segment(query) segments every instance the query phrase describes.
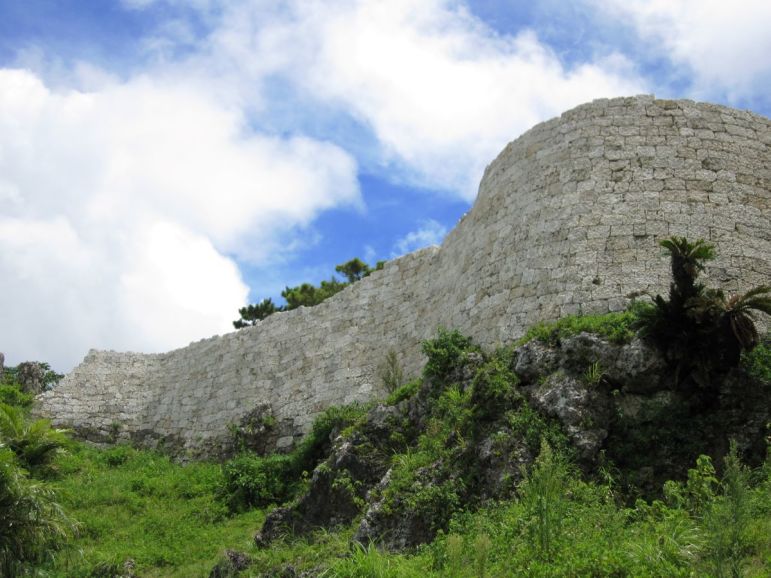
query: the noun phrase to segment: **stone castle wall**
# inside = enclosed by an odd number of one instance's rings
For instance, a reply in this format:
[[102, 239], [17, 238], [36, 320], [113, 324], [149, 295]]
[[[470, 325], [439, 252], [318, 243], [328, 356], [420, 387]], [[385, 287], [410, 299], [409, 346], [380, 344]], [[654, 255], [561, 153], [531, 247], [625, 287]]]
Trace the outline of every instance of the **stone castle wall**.
[[228, 439], [228, 427], [261, 404], [268, 404], [277, 420], [277, 447], [287, 447], [308, 429], [314, 417], [327, 406], [382, 396], [375, 371], [390, 348], [396, 351], [408, 375], [418, 374], [422, 363], [418, 344], [442, 326], [459, 329], [487, 347], [512, 341], [534, 322], [576, 313], [596, 313], [623, 308], [636, 291], [666, 292], [669, 281], [668, 263], [656, 242], [671, 235], [708, 239], [717, 246], [718, 258], [707, 270], [708, 282], [734, 292], [771, 281], [771, 120], [751, 113], [692, 101], [666, 101], [644, 96], [594, 101], [535, 127], [507, 146], [486, 169], [475, 205], [439, 247], [428, 248], [401, 258], [316, 307], [275, 314], [254, 327], [200, 341], [169, 353], [152, 355], [92, 351], [60, 385], [40, 398], [38, 412], [96, 439], [129, 438], [172, 445], [176, 452], [209, 453], [218, 451]]

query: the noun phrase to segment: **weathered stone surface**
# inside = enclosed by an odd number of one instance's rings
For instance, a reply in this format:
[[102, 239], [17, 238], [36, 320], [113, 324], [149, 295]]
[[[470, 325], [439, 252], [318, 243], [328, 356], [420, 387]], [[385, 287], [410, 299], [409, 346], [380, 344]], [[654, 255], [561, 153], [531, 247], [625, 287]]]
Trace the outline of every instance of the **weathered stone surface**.
[[530, 395], [533, 405], [546, 415], [556, 417], [561, 421], [578, 452], [578, 456], [582, 461], [590, 462], [595, 459], [608, 433], [607, 429], [610, 414], [606, 398], [595, 388], [577, 378], [558, 371], [549, 376], [539, 385], [530, 390]]
[[240, 575], [241, 571], [246, 570], [251, 563], [251, 558], [245, 553], [233, 550], [226, 550], [222, 559], [212, 570], [209, 575], [209, 578], [234, 578]]
[[308, 490], [290, 507], [275, 509], [267, 516], [262, 528], [254, 537], [256, 546], [265, 547], [283, 534], [301, 535], [320, 528], [331, 528], [348, 524], [360, 513], [368, 490], [380, 480], [386, 469], [390, 434], [400, 429], [402, 414], [397, 407], [380, 405], [371, 410], [357, 433], [345, 438], [337, 436], [327, 459], [313, 471]]
[[[355, 534], [353, 540], [362, 544], [375, 543], [388, 550], [399, 551], [429, 542], [435, 537], [438, 530], [446, 525], [451, 514], [449, 510], [436, 510], [425, 512], [410, 507], [397, 497], [393, 504], [390, 504], [388, 509], [384, 508], [384, 500], [379, 500], [371, 502]], [[415, 475], [415, 486], [422, 487], [437, 486], [447, 481], [445, 475], [447, 470], [438, 464], [418, 469]], [[378, 489], [384, 489], [390, 482], [390, 470], [380, 483]], [[460, 472], [452, 474], [458, 476]]]
[[[237, 423], [230, 425], [232, 440], [232, 450], [235, 452], [247, 450], [264, 455], [276, 449], [278, 439], [283, 436], [278, 423], [272, 413], [270, 405], [266, 403], [256, 405], [254, 409], [242, 416]], [[285, 432], [291, 435], [291, 431]]]
[[705, 239], [716, 245], [718, 257], [707, 269], [704, 283], [732, 292], [763, 284], [771, 278], [771, 123], [768, 118], [715, 105], [685, 101], [659, 101], [643, 96], [594, 101], [531, 129], [509, 145], [486, 169], [475, 205], [441, 244], [400, 258], [318, 306], [276, 314], [250, 328], [200, 341], [178, 350], [158, 355], [93, 351], [56, 389], [41, 396], [37, 412], [52, 417], [57, 424], [109, 435], [116, 423], [127, 440], [140, 431], [146, 440], [177, 440], [182, 451], [200, 453], [220, 452], [229, 428], [259, 404], [268, 403], [279, 424], [288, 424], [275, 445], [289, 448], [326, 406], [380, 396], [377, 369], [390, 349], [396, 351], [408, 377], [416, 375], [423, 361], [418, 344], [442, 326], [456, 328], [488, 347], [514, 340], [532, 323], [575, 313], [599, 313], [623, 308], [633, 292], [665, 293], [669, 282], [668, 262], [656, 243], [671, 234]]
[[555, 350], [538, 341], [530, 341], [518, 350], [517, 360], [514, 369], [517, 374], [526, 381], [532, 381], [541, 376], [550, 374], [557, 369], [557, 359]]
[[40, 394], [43, 390], [45, 386], [45, 378], [46, 370], [44, 366], [37, 362], [22, 362], [17, 366], [16, 375], [16, 380], [20, 386], [23, 392], [35, 395]]

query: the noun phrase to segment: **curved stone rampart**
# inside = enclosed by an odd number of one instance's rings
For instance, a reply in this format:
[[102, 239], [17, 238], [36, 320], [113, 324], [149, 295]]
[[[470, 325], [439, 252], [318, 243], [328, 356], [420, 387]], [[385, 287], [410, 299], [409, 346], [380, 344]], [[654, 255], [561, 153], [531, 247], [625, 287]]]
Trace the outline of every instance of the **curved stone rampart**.
[[456, 328], [488, 346], [515, 340], [532, 323], [575, 313], [594, 313], [623, 308], [634, 291], [665, 292], [669, 282], [668, 263], [656, 243], [671, 234], [706, 239], [717, 245], [718, 257], [705, 272], [710, 283], [734, 292], [771, 281], [771, 122], [765, 117], [720, 106], [686, 101], [666, 101], [644, 96], [594, 101], [537, 126], [513, 142], [487, 167], [475, 205], [439, 247], [425, 249], [401, 258], [316, 307], [275, 314], [254, 327], [200, 341], [169, 353], [152, 355], [92, 351], [58, 387], [42, 396], [37, 411], [96, 439], [130, 438], [173, 445], [173, 450], [207, 454], [221, 450], [228, 438], [228, 427], [261, 404], [268, 403], [277, 420], [278, 447], [289, 446], [326, 406], [380, 396], [375, 371], [389, 349], [396, 350], [408, 374], [416, 374], [422, 364], [418, 344], [442, 326]]

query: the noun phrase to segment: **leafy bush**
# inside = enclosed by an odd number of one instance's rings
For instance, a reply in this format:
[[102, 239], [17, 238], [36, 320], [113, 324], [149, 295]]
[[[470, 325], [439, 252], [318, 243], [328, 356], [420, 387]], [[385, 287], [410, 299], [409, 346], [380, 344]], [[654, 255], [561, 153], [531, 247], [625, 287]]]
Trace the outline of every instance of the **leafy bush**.
[[110, 467], [113, 468], [123, 465], [134, 455], [135, 451], [129, 445], [117, 445], [106, 449], [101, 453], [99, 455], [100, 460]]
[[51, 465], [55, 457], [61, 453], [70, 442], [65, 430], [51, 428], [49, 420], [41, 419], [33, 421], [28, 420], [22, 409], [4, 404], [0, 404], [0, 442], [13, 451], [24, 468], [36, 473], [45, 473]]
[[425, 377], [441, 378], [447, 377], [452, 370], [461, 366], [466, 360], [468, 353], [481, 351], [478, 346], [473, 345], [472, 339], [463, 335], [457, 330], [449, 331], [443, 328], [439, 328], [437, 338], [427, 340], [422, 343], [422, 350], [424, 354], [428, 358], [423, 371]]
[[354, 423], [366, 413], [368, 406], [355, 404], [345, 406], [330, 407], [316, 418], [310, 431], [290, 454], [276, 454], [265, 456], [243, 453], [222, 465], [223, 479], [218, 492], [221, 500], [227, 504], [231, 511], [242, 512], [255, 507], [262, 507], [270, 504], [281, 503], [291, 498], [300, 487], [303, 473], [312, 471], [328, 453], [334, 432], [339, 432]]
[[570, 454], [568, 438], [557, 421], [546, 418], [527, 404], [521, 404], [517, 409], [508, 411], [505, 415], [507, 424], [514, 436], [523, 438], [531, 452], [537, 452], [544, 441], [553, 449], [563, 454]]
[[771, 335], [767, 335], [761, 343], [751, 351], [742, 353], [742, 365], [750, 375], [764, 382], [771, 384]]
[[63, 547], [68, 539], [76, 530], [76, 526], [66, 517], [61, 508], [56, 502], [54, 492], [43, 483], [30, 480], [25, 471], [19, 466], [15, 453], [7, 448], [0, 447], [0, 575], [10, 578], [27, 574], [31, 564], [53, 559], [57, 551]]
[[311, 471], [326, 455], [331, 444], [331, 438], [335, 432], [339, 432], [353, 424], [363, 417], [370, 408], [371, 404], [362, 404], [354, 403], [343, 406], [335, 406], [328, 408], [315, 419], [310, 432], [304, 436], [297, 448], [291, 454], [295, 464], [295, 471], [298, 476], [304, 471]]
[[22, 408], [29, 408], [32, 404], [34, 400], [34, 395], [25, 393], [21, 391], [17, 384], [4, 384], [0, 386], [0, 404], [2, 404]]
[[391, 393], [386, 400], [387, 405], [395, 405], [402, 401], [411, 397], [416, 394], [420, 387], [421, 383], [420, 379], [415, 379], [401, 386]]
[[750, 500], [749, 471], [740, 461], [735, 443], [731, 443], [731, 449], [725, 459], [725, 470], [720, 486], [722, 493], [709, 504], [709, 509], [703, 518], [707, 536], [705, 563], [716, 577], [740, 576], [743, 574], [742, 563], [748, 545], [747, 532], [750, 520]]
[[272, 455], [265, 457], [249, 454], [241, 454], [223, 465], [223, 479], [222, 491], [230, 510], [236, 512], [244, 511], [250, 508], [264, 506], [285, 501], [290, 495], [295, 475], [295, 465], [291, 456], [287, 455]]
[[506, 407], [510, 407], [523, 398], [516, 388], [519, 383], [519, 378], [510, 368], [511, 362], [507, 351], [503, 350], [495, 354], [483, 365], [477, 371], [472, 381], [472, 401], [475, 413], [481, 419], [502, 414]]

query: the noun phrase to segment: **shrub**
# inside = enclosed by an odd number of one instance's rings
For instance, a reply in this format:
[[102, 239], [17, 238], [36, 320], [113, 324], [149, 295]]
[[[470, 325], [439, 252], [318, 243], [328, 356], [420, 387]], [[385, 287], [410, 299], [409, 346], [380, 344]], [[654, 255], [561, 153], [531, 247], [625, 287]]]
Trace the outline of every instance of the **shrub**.
[[499, 415], [507, 408], [512, 406], [522, 398], [516, 388], [519, 383], [519, 378], [510, 368], [511, 363], [506, 354], [497, 353], [481, 367], [477, 371], [472, 382], [473, 393], [472, 400], [476, 414], [482, 419]]
[[49, 467], [57, 455], [61, 453], [70, 442], [65, 430], [51, 428], [49, 420], [41, 419], [29, 422], [21, 408], [0, 403], [0, 443], [4, 444], [15, 453], [23, 467], [33, 472], [44, 473]]
[[15, 384], [0, 385], [0, 403], [21, 408], [29, 408], [32, 404], [34, 400], [34, 395], [22, 392], [20, 388]]
[[420, 387], [421, 383], [420, 379], [415, 379], [401, 386], [390, 394], [386, 401], [387, 405], [395, 405], [402, 401], [411, 397], [416, 394]]
[[19, 465], [14, 452], [6, 448], [0, 447], [0, 575], [10, 578], [25, 575], [29, 565], [52, 559], [57, 551], [63, 547], [66, 541], [76, 530], [75, 525], [66, 517], [57, 503], [53, 491], [41, 482], [33, 482]]
[[343, 406], [335, 406], [328, 408], [315, 419], [310, 432], [305, 436], [292, 454], [295, 465], [295, 470], [298, 476], [304, 471], [311, 471], [327, 455], [331, 442], [331, 438], [335, 432], [339, 432], [353, 424], [365, 415], [371, 405], [355, 403]]
[[478, 346], [473, 345], [471, 338], [464, 336], [457, 330], [449, 331], [443, 328], [439, 328], [437, 337], [423, 342], [422, 347], [423, 354], [428, 358], [424, 368], [424, 376], [430, 378], [440, 378], [447, 377], [452, 370], [463, 365], [466, 360], [468, 353], [481, 351]]
[[721, 483], [722, 495], [712, 501], [704, 517], [704, 522], [707, 529], [707, 551], [706, 562], [715, 577], [742, 576], [742, 560], [746, 544], [746, 533], [750, 517], [749, 506], [750, 495], [749, 484], [749, 471], [739, 460], [736, 444], [732, 442], [729, 452], [725, 459], [725, 470]]
[[542, 442], [541, 451], [532, 468], [519, 488], [520, 500], [529, 516], [528, 525], [533, 541], [536, 545], [542, 560], [548, 561], [552, 556], [556, 548], [556, 543], [560, 536], [561, 523], [566, 506], [566, 493], [569, 471], [566, 463], [559, 455], [554, 453], [548, 443]]
[[135, 452], [129, 445], [118, 445], [104, 450], [104, 451], [99, 454], [99, 459], [112, 468], [124, 465]]
[[270, 504], [283, 502], [289, 497], [295, 471], [292, 455], [274, 455], [263, 457], [250, 454], [242, 454], [224, 464], [222, 469], [224, 478], [222, 489], [223, 494], [231, 511], [238, 512], [254, 507], [262, 507]]
[[764, 382], [771, 384], [771, 335], [769, 333], [759, 345], [749, 352], [745, 351], [742, 356], [742, 365], [750, 375]]
[[341, 431], [356, 421], [366, 413], [368, 406], [355, 404], [345, 406], [330, 407], [316, 418], [310, 431], [290, 454], [275, 454], [264, 456], [248, 453], [243, 453], [222, 465], [223, 480], [218, 491], [219, 498], [226, 503], [231, 511], [241, 512], [254, 507], [261, 507], [286, 501], [292, 497], [300, 486], [304, 472], [312, 471], [327, 454], [330, 446], [333, 433]]

